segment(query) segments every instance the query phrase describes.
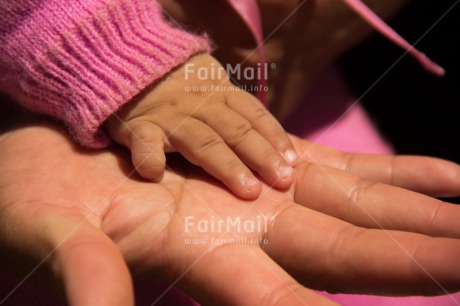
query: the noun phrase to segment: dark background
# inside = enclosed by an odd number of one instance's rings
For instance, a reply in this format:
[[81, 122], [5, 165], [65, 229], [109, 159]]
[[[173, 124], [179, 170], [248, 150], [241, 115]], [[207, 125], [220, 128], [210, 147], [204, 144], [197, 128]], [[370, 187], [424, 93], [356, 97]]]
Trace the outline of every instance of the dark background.
[[[426, 72], [407, 54], [362, 100], [363, 105], [387, 139], [392, 143], [399, 154], [416, 154], [440, 157], [460, 163], [460, 122], [458, 112], [460, 101], [460, 2], [444, 18], [438, 20], [451, 6], [460, 1], [452, 0], [439, 1], [432, 0], [428, 1], [415, 1], [389, 24], [410, 42], [414, 43], [434, 24], [439, 21], [417, 44], [417, 48], [446, 69], [446, 76], [442, 78], [435, 77]], [[361, 97], [404, 52], [379, 34], [367, 40], [341, 59], [340, 63], [347, 81], [357, 97]], [[454, 200], [460, 204], [460, 197]]]

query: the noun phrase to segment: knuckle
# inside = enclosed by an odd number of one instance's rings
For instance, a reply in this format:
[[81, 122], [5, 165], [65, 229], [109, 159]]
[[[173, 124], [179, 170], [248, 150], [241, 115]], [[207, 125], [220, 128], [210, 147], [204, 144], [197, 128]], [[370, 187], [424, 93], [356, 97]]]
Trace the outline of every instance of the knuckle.
[[135, 135], [133, 135], [131, 151], [132, 161], [138, 173], [147, 178], [154, 179], [164, 171], [165, 158], [160, 149], [162, 149], [162, 143], [157, 141], [152, 135], [152, 131], [149, 131], [147, 125], [142, 128], [135, 130]]
[[284, 129], [275, 118], [271, 116], [268, 112], [263, 109], [257, 106], [252, 112], [251, 122], [254, 126], [258, 126], [265, 131], [267, 137], [274, 146], [279, 149], [287, 149], [291, 147], [291, 144]]
[[156, 179], [162, 176], [162, 175], [164, 171], [164, 163], [163, 163], [155, 157], [153, 156], [145, 156], [143, 159], [142, 157], [137, 159], [133, 157], [133, 163], [137, 172], [142, 176], [145, 178], [152, 179]]
[[369, 190], [379, 183], [368, 180], [363, 179], [359, 178], [356, 182], [351, 189], [351, 190], [348, 195], [350, 205], [354, 205], [359, 204], [363, 201], [364, 201], [366, 196], [369, 192]]
[[238, 124], [232, 129], [231, 139], [230, 137], [229, 142], [229, 144], [236, 147], [237, 146], [247, 139], [252, 130], [252, 126], [246, 121], [243, 122]]
[[226, 162], [224, 166], [229, 174], [234, 177], [239, 177], [241, 176], [242, 162], [237, 158], [231, 158]]
[[139, 121], [132, 124], [128, 127], [130, 129], [131, 137], [130, 141], [132, 148], [138, 151], [142, 152], [147, 151], [149, 152], [158, 150], [158, 147], [161, 147], [163, 144], [165, 135], [163, 130], [152, 122], [143, 121]]
[[195, 148], [197, 152], [208, 152], [213, 150], [220, 146], [224, 145], [224, 143], [222, 139], [217, 135], [216, 134], [212, 134], [204, 137], [201, 139], [196, 148]]
[[343, 152], [342, 151], [341, 156], [342, 163], [339, 169], [343, 170], [347, 172], [351, 172], [351, 168], [352, 169], [355, 157], [355, 154], [348, 152]]
[[136, 122], [131, 125], [127, 127], [131, 132], [131, 137], [133, 142], [147, 142], [147, 143], [152, 141], [152, 124], [149, 123], [144, 121], [138, 121], [140, 122]]
[[[252, 122], [256, 123], [257, 122], [264, 120], [271, 119], [269, 115], [266, 110], [261, 107], [257, 106], [252, 111]], [[267, 124], [271, 123], [272, 122], [267, 122]]]

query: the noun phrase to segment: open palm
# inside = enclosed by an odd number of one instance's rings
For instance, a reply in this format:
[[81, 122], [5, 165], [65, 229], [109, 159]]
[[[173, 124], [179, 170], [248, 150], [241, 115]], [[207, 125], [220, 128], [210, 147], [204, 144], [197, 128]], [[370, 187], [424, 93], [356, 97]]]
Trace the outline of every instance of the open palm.
[[413, 190], [432, 195], [455, 195], [460, 193], [460, 168], [455, 164], [434, 159], [415, 157], [393, 157], [346, 154], [296, 139], [292, 139], [305, 160], [297, 166], [297, 184], [290, 190], [278, 191], [266, 186], [259, 200], [249, 202], [238, 199], [222, 186], [199, 169], [178, 158], [159, 184], [142, 181], [136, 175], [124, 151], [95, 153], [80, 151], [58, 131], [46, 126], [35, 126], [12, 132], [0, 139], [0, 242], [14, 256], [25, 255], [34, 265], [44, 259], [59, 281], [63, 283], [68, 301], [73, 305], [131, 305], [133, 300], [130, 272], [136, 277], [157, 277], [176, 284], [203, 304], [260, 305], [303, 305], [305, 301], [318, 305], [334, 304], [306, 288], [327, 290], [334, 292], [366, 292], [379, 294], [440, 294], [458, 290], [460, 285], [460, 269], [456, 263], [460, 252], [460, 208], [408, 190]]

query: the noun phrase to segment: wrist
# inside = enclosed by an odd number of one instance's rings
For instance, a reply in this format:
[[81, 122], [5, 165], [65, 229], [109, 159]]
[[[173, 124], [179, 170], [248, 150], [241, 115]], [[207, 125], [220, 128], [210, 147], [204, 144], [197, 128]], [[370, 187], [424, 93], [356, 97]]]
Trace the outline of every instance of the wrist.
[[163, 17], [161, 9], [155, 1], [146, 0], [134, 1], [125, 0], [103, 1], [73, 1], [57, 0], [48, 1], [36, 7], [22, 20], [11, 20], [19, 25], [17, 30], [6, 38], [6, 43], [0, 45], [7, 71], [16, 72], [7, 74], [4, 78], [5, 91], [29, 109], [61, 120], [70, 127], [70, 132], [78, 142], [87, 147], [100, 148], [108, 144], [108, 139], [100, 128], [104, 120], [147, 86], [193, 55], [210, 49], [207, 37], [192, 34], [177, 28]]

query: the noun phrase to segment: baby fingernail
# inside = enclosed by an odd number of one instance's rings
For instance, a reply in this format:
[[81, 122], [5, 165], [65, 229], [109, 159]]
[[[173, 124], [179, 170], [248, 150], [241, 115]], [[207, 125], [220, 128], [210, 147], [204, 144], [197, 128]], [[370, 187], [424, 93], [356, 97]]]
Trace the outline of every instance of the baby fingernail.
[[280, 173], [280, 179], [283, 180], [287, 180], [291, 178], [294, 174], [295, 170], [291, 167], [282, 167]]
[[298, 156], [294, 150], [290, 149], [288, 149], [284, 154], [285, 159], [288, 163], [292, 165], [293, 164], [297, 161], [298, 157]]
[[255, 179], [251, 178], [245, 178], [243, 182], [245, 188], [247, 192], [252, 192], [257, 189], [258, 185], [259, 185], [259, 181]]

